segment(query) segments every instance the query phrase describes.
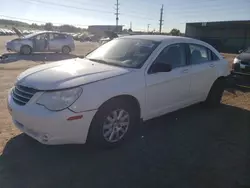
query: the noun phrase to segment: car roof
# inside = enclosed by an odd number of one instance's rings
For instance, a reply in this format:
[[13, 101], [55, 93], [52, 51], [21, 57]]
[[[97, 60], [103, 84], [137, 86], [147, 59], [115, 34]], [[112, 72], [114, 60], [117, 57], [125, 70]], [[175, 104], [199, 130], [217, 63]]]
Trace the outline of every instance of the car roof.
[[222, 59], [222, 56], [220, 54], [214, 47], [207, 43], [203, 41], [192, 38], [177, 36], [158, 35], [131, 35], [129, 36], [120, 37], [118, 38], [129, 39], [136, 39], [149, 40], [157, 42], [169, 42], [186, 43], [193, 43], [198, 45], [202, 45], [210, 49], [211, 50]]
[[60, 32], [56, 31], [39, 31], [35, 33], [37, 34], [50, 33], [56, 33], [60, 34]]
[[136, 39], [152, 40], [153, 41], [160, 42], [168, 40], [177, 39], [182, 39], [180, 40], [187, 39], [191, 39], [191, 38], [176, 36], [159, 35], [158, 35], [131, 35], [127, 36], [119, 37], [121, 38]]
[[212, 46], [207, 43], [203, 41], [192, 38], [177, 36], [158, 35], [131, 35], [129, 36], [120, 37], [118, 38], [129, 39], [136, 39], [149, 40], [157, 42], [170, 42], [172, 41], [180, 43], [184, 42], [185, 43], [192, 43], [200, 45], [205, 45], [206, 47], [213, 48]]

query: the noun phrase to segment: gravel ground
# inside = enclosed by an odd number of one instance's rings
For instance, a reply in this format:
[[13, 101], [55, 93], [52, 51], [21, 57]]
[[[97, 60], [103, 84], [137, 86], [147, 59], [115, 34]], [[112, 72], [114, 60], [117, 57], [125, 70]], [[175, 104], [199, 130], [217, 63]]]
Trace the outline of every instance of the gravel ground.
[[[18, 131], [12, 124], [6, 106], [6, 100], [7, 92], [12, 85], [17, 75], [25, 69], [35, 65], [61, 59], [67, 59], [77, 55], [81, 55], [94, 48], [97, 44], [87, 43], [76, 43], [77, 49], [72, 56], [65, 57], [48, 54], [37, 54], [30, 57], [25, 56], [19, 57], [5, 64], [0, 64], [0, 109], [0, 162], [0, 188], [53, 188], [57, 187], [64, 188], [95, 188], [104, 187], [134, 188], [147, 187], [192, 188], [196, 187], [203, 188], [245, 188], [250, 187], [249, 159], [250, 153], [250, 93], [241, 91], [225, 92], [223, 98], [223, 103], [218, 109], [207, 109], [200, 105], [195, 105], [161, 117], [146, 122], [138, 126], [131, 140], [121, 147], [111, 150], [99, 150], [86, 145], [45, 146]], [[1, 46], [9, 37], [0, 37], [0, 52], [4, 53], [4, 46]], [[225, 54], [230, 62], [235, 55]]]

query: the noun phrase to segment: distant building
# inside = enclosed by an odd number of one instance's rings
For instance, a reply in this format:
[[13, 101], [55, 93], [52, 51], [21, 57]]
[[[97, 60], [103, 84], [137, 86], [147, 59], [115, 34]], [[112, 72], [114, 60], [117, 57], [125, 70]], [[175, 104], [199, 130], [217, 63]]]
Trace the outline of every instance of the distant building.
[[244, 49], [250, 46], [250, 21], [223, 21], [221, 22], [208, 22], [192, 23], [188, 23], [186, 24], [186, 28], [185, 35], [188, 37], [199, 39], [204, 41], [212, 45], [218, 50], [221, 52], [236, 53], [238, 53], [239, 50]]
[[93, 34], [99, 36], [104, 36], [106, 30], [107, 31], [111, 31], [121, 33], [123, 29], [123, 26], [122, 25], [118, 25], [116, 28], [116, 25], [90, 25], [92, 26], [88, 26], [88, 31]]

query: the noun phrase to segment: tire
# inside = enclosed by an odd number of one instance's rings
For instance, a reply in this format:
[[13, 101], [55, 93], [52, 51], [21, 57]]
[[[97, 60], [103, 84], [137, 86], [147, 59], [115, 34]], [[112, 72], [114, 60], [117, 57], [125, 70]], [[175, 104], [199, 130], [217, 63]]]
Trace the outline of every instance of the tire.
[[27, 55], [31, 54], [32, 50], [33, 49], [29, 46], [27, 45], [23, 45], [25, 46], [22, 46], [20, 52], [22, 53], [20, 54]]
[[62, 53], [65, 54], [69, 54], [71, 51], [70, 47], [66, 46], [65, 45], [62, 49]]
[[[139, 118], [139, 114], [134, 110], [133, 106], [128, 104], [125, 100], [116, 99], [112, 100], [111, 100], [104, 104], [98, 111], [92, 121], [89, 132], [88, 137], [88, 143], [93, 144], [98, 147], [105, 148], [112, 148], [117, 146], [124, 142], [124, 140], [128, 138], [131, 133], [135, 124]], [[115, 112], [119, 118], [120, 113], [120, 119], [115, 117]]]
[[217, 79], [212, 86], [207, 97], [206, 102], [205, 100], [205, 105], [208, 107], [218, 107], [220, 104], [221, 100], [225, 87], [225, 79], [223, 78], [219, 78], [221, 79]]

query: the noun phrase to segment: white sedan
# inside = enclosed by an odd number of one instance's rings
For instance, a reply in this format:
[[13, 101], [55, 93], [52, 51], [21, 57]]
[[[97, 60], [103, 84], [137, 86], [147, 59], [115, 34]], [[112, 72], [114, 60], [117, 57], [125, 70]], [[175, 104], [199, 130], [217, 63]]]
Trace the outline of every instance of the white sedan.
[[117, 38], [103, 45], [82, 59], [78, 58], [37, 66], [27, 70], [20, 74], [8, 97], [8, 106], [15, 125], [23, 132], [44, 144], [62, 144], [91, 142], [103, 146], [111, 147], [122, 143], [129, 135], [133, 127], [138, 125], [140, 119], [145, 121], [196, 103], [203, 101], [210, 106], [217, 106], [220, 102], [223, 93], [225, 77], [229, 75], [229, 68], [228, 63], [213, 47], [206, 43], [198, 40], [181, 37], [144, 35]]

